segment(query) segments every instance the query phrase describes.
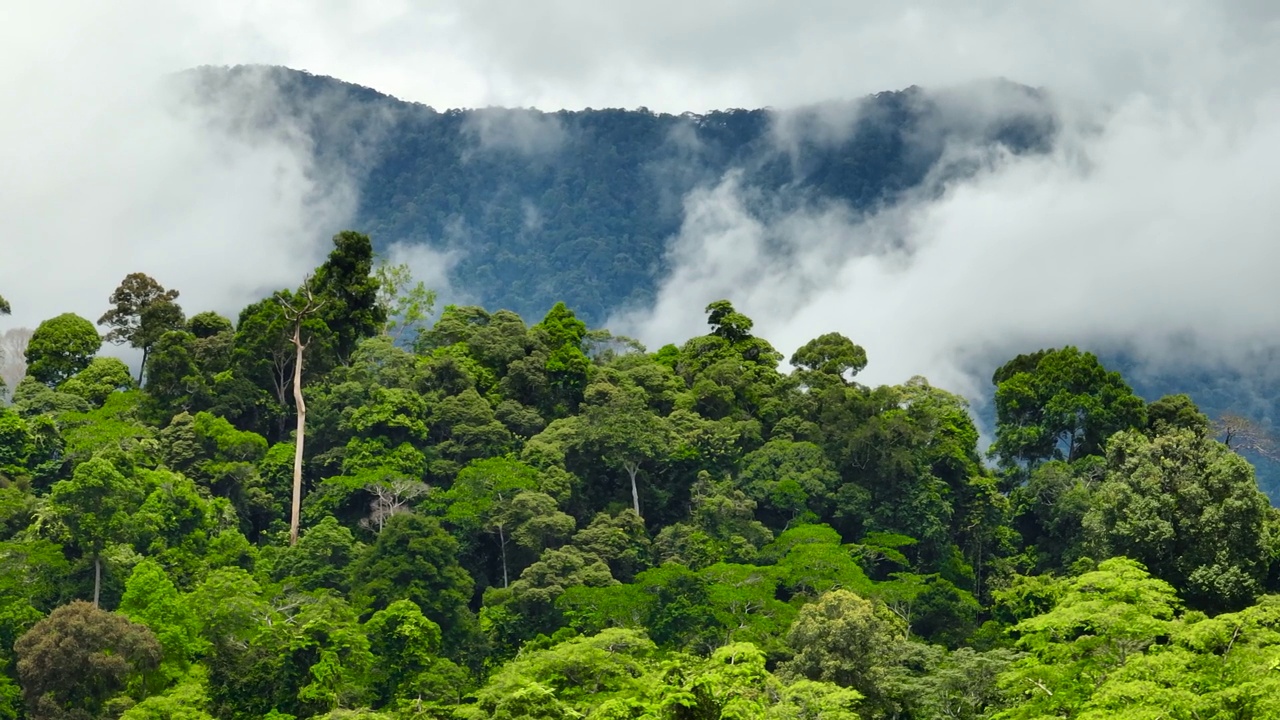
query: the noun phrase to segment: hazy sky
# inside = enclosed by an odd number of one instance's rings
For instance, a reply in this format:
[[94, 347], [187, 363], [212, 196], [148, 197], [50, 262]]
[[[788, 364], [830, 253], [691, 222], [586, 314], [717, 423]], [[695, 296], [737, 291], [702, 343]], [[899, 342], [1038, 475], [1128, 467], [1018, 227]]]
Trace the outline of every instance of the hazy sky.
[[[139, 269], [182, 291], [187, 308], [233, 311], [265, 290], [291, 284], [323, 254], [327, 238], [351, 210], [352, 190], [340, 177], [316, 177], [305, 140], [285, 133], [248, 145], [195, 128], [153, 91], [157, 77], [196, 64], [276, 63], [338, 77], [433, 106], [640, 107], [673, 111], [800, 104], [916, 85], [935, 87], [998, 76], [1052, 90], [1065, 122], [1061, 145], [1047, 157], [1005, 161], [936, 201], [912, 203], [861, 223], [835, 211], [761, 221], [749, 214], [731, 179], [687, 197], [688, 221], [671, 246], [676, 269], [655, 306], [618, 320], [651, 342], [678, 340], [702, 328], [701, 306], [729, 294], [785, 352], [823, 331], [840, 330], [869, 348], [871, 381], [897, 381], [922, 372], [941, 384], [972, 391], [972, 366], [1037, 343], [1129, 340], [1156, 354], [1173, 338], [1227, 358], [1280, 336], [1280, 237], [1280, 2], [1164, 0], [1046, 2], [670, 0], [458, 0], [450, 3], [397, 0], [51, 1], [12, 8], [0, 30], [0, 219], [0, 291], [15, 307], [0, 329], [72, 310], [96, 319], [122, 276]], [[745, 264], [770, 238], [802, 248], [788, 263]], [[906, 250], [878, 251], [887, 237]]]

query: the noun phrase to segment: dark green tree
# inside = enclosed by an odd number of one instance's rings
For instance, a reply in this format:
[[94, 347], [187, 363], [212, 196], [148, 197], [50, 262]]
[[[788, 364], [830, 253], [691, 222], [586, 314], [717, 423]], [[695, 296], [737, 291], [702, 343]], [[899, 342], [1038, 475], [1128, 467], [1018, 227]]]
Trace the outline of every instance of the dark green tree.
[[1150, 438], [1135, 430], [1118, 435], [1109, 443], [1107, 473], [1082, 521], [1095, 557], [1125, 556], [1143, 563], [1152, 574], [1181, 589], [1187, 602], [1206, 611], [1239, 610], [1262, 591], [1271, 560], [1268, 543], [1270, 503], [1258, 489], [1252, 466], [1224, 445], [1191, 430], [1178, 429]]
[[1094, 355], [1070, 346], [1016, 357], [994, 373], [997, 440], [991, 451], [1005, 467], [1026, 466], [1057, 458], [1071, 462], [1090, 455], [1102, 455], [1105, 441], [1117, 431], [1145, 426], [1147, 420], [1145, 404], [1116, 372], [1106, 370]]
[[142, 351], [137, 383], [141, 386], [150, 350], [164, 333], [185, 327], [184, 313], [175, 302], [180, 293], [176, 290], [167, 290], [151, 277], [143, 273], [130, 273], [108, 299], [113, 307], [100, 317], [97, 324], [111, 328], [103, 339], [117, 345], [127, 344]]
[[452, 657], [463, 656], [473, 621], [468, 606], [475, 582], [458, 563], [459, 545], [434, 519], [414, 514], [397, 514], [388, 519], [376, 541], [351, 567], [352, 595], [373, 611], [385, 609], [398, 599], [408, 599], [417, 604], [426, 616], [439, 625]]
[[374, 270], [372, 244], [368, 236], [352, 231], [343, 231], [332, 238], [334, 247], [326, 260], [314, 273], [313, 291], [321, 301], [317, 314], [333, 334], [332, 350], [339, 363], [346, 364], [360, 341], [377, 334], [384, 329], [387, 318], [387, 308], [379, 297], [382, 285]]

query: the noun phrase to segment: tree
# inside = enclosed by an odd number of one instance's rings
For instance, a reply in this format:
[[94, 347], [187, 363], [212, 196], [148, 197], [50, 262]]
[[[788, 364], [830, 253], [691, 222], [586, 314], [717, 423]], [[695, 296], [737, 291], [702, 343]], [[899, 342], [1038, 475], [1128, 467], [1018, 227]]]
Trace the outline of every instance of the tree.
[[127, 366], [117, 358], [99, 357], [93, 359], [86, 368], [65, 381], [58, 387], [58, 391], [68, 393], [82, 398], [94, 407], [101, 407], [112, 393], [133, 388], [133, 382]]
[[130, 273], [108, 299], [113, 307], [99, 318], [98, 325], [111, 327], [105, 337], [106, 341], [119, 345], [126, 344], [143, 351], [137, 383], [141, 386], [148, 357], [152, 348], [164, 333], [185, 327], [185, 319], [181, 308], [174, 302], [180, 294], [177, 290], [167, 290], [151, 277], [143, 273]]
[[373, 690], [384, 704], [396, 699], [459, 700], [462, 693], [462, 670], [451, 662], [440, 658], [441, 634], [439, 626], [424, 616], [417, 605], [407, 600], [399, 600], [371, 616], [364, 627], [370, 642], [370, 649], [376, 659], [373, 675]]
[[1071, 462], [1090, 455], [1102, 455], [1104, 442], [1117, 431], [1144, 427], [1147, 421], [1145, 404], [1125, 382], [1119, 373], [1106, 370], [1094, 355], [1070, 346], [1016, 357], [994, 373], [997, 440], [991, 450], [1004, 466], [1033, 465], [1056, 458]]
[[805, 344], [794, 353], [790, 360], [791, 364], [812, 371], [836, 376], [847, 383], [867, 366], [867, 356], [864, 349], [839, 333], [827, 333]]
[[94, 563], [94, 607], [98, 607], [101, 585], [101, 556], [107, 545], [124, 539], [132, 529], [131, 515], [141, 502], [141, 487], [135, 479], [123, 475], [106, 459], [96, 457], [79, 465], [70, 479], [60, 481], [54, 484], [49, 495], [51, 506], [71, 533], [71, 540], [85, 550]]
[[551, 308], [541, 322], [534, 326], [532, 335], [542, 339], [548, 355], [543, 369], [554, 391], [555, 405], [547, 409], [551, 415], [562, 415], [575, 406], [581, 397], [587, 382], [587, 372], [590, 362], [581, 348], [587, 332], [586, 325], [562, 301]]
[[1050, 610], [1021, 621], [1013, 628], [1019, 648], [1029, 653], [999, 679], [1008, 696], [1022, 700], [1019, 706], [994, 716], [1004, 720], [1073, 716], [1109, 676], [1171, 632], [1178, 601], [1173, 588], [1168, 583], [1151, 577], [1139, 563], [1126, 558], [1114, 558], [1098, 564], [1097, 569], [1058, 583], [1057, 599]]
[[39, 381], [53, 387], [87, 367], [102, 345], [102, 339], [90, 321], [72, 313], [66, 313], [42, 322], [32, 335], [25, 352], [29, 375]]
[[381, 284], [374, 272], [372, 244], [368, 236], [352, 231], [343, 231], [333, 237], [334, 248], [326, 260], [314, 273], [314, 281], [305, 285], [302, 295], [315, 295], [319, 300], [317, 305], [309, 311], [322, 319], [333, 335], [333, 350], [339, 363], [346, 364], [360, 341], [377, 334], [384, 328], [387, 318], [386, 311], [379, 299]]
[[369, 483], [364, 488], [372, 497], [370, 501], [370, 515], [361, 521], [361, 527], [373, 527], [380, 533], [387, 519], [397, 514], [411, 512], [410, 503], [426, 495], [430, 489], [428, 485], [420, 481], [404, 477], [394, 477]]
[[286, 549], [277, 560], [273, 569], [274, 579], [285, 581], [291, 586], [303, 591], [313, 591], [324, 587], [344, 592], [347, 587], [347, 570], [354, 557], [357, 546], [350, 530], [342, 525], [332, 516], [326, 516], [323, 520], [308, 528], [297, 544]]
[[1227, 447], [1239, 452], [1252, 453], [1272, 461], [1280, 461], [1280, 451], [1275, 435], [1269, 431], [1259, 423], [1240, 415], [1232, 413], [1223, 413], [1211, 426], [1213, 431]]
[[625, 471], [629, 479], [634, 512], [642, 517], [637, 477], [644, 464], [663, 458], [673, 442], [672, 429], [667, 421], [650, 410], [641, 389], [626, 385], [620, 386], [605, 383], [595, 383], [587, 388], [580, 417], [582, 434], [581, 439], [584, 448], [603, 459], [608, 466]]
[[537, 487], [537, 471], [520, 461], [508, 457], [487, 459], [472, 462], [459, 473], [453, 484], [443, 497], [448, 507], [445, 517], [453, 525], [471, 530], [480, 529], [495, 536], [499, 548], [502, 567], [503, 587], [509, 586], [508, 545], [511, 539], [510, 503], [517, 494]]
[[470, 615], [467, 607], [475, 582], [458, 563], [459, 545], [434, 519], [412, 514], [398, 514], [388, 519], [377, 539], [351, 567], [352, 595], [374, 610], [384, 609], [397, 599], [407, 599], [416, 603], [427, 617], [438, 624], [455, 656], [467, 651], [461, 644], [469, 629]]
[[427, 320], [433, 313], [437, 295], [435, 291], [427, 289], [424, 283], [418, 280], [414, 285], [411, 270], [407, 264], [394, 265], [383, 263], [376, 268], [375, 275], [378, 282], [378, 304], [386, 319], [383, 331], [398, 345], [405, 342], [407, 333], [413, 333], [410, 337], [415, 339], [425, 329]]
[[774, 438], [742, 458], [742, 469], [738, 479], [745, 492], [764, 509], [773, 511], [774, 526], [782, 527], [807, 512], [822, 513], [831, 495], [840, 486], [840, 476], [833, 464], [816, 444], [805, 442], [796, 442], [783, 438]]
[[311, 278], [307, 278], [298, 293], [290, 294], [280, 293], [277, 297], [283, 309], [284, 317], [292, 328], [291, 341], [295, 349], [293, 368], [293, 391], [296, 415], [296, 428], [290, 534], [290, 545], [296, 545], [299, 531], [302, 487], [302, 471], [306, 423], [306, 406], [302, 390], [302, 382], [304, 355], [310, 340], [304, 336], [304, 323], [325, 306], [325, 300], [317, 297], [313, 290]]
[[126, 585], [119, 610], [122, 615], [151, 629], [163, 651], [162, 668], [171, 679], [178, 679], [186, 672], [190, 664], [208, 648], [208, 643], [199, 635], [199, 622], [194, 610], [182, 597], [159, 563], [149, 558], [136, 565]]
[[1208, 435], [1212, 426], [1207, 416], [1203, 414], [1187, 394], [1165, 395], [1149, 405], [1147, 409], [1148, 429], [1151, 434], [1156, 435], [1180, 429], [1189, 430], [1199, 435]]
[[794, 657], [779, 667], [780, 674], [836, 683], [843, 687], [851, 687], [876, 704], [884, 703], [885, 670], [894, 661], [896, 646], [905, 633], [900, 621], [882, 605], [863, 598], [847, 590], [832, 590], [814, 602], [801, 608], [787, 635], [787, 644], [796, 651]]
[[1097, 557], [1123, 555], [1143, 563], [1151, 573], [1181, 589], [1190, 604], [1208, 611], [1240, 609], [1262, 591], [1269, 570], [1268, 519], [1271, 512], [1269, 500], [1259, 491], [1252, 466], [1225, 446], [1192, 430], [1176, 430], [1151, 438], [1136, 431], [1119, 434], [1109, 442], [1106, 480], [1094, 491], [1091, 506], [1082, 523]]
[[2, 296], [0, 296], [0, 315], [7, 315], [11, 314], [11, 307], [9, 302]]
[[56, 609], [46, 618], [37, 623], [16, 642], [17, 668], [32, 720], [94, 720], [100, 717], [106, 703], [126, 688], [131, 680], [155, 669], [160, 662], [162, 650], [153, 633], [143, 625], [136, 624], [117, 614], [103, 611], [85, 602], [74, 602]]

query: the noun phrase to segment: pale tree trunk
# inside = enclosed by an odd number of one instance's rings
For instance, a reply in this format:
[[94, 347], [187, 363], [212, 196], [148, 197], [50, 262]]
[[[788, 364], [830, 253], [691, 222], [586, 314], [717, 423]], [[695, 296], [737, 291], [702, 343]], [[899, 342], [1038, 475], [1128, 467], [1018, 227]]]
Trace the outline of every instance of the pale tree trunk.
[[94, 607], [99, 608], [100, 593], [101, 585], [101, 561], [99, 555], [95, 555], [94, 562], [95, 574], [94, 597]]
[[301, 323], [297, 323], [295, 328], [292, 340], [296, 348], [296, 357], [294, 369], [293, 390], [297, 418], [293, 475], [293, 485], [290, 539], [290, 545], [296, 545], [300, 527], [300, 506], [302, 490], [302, 469], [305, 433], [306, 408], [301, 387], [304, 347], [300, 337]]
[[624, 466], [629, 476], [632, 496], [633, 500], [633, 508], [636, 514], [641, 517], [640, 505], [638, 495], [638, 490], [636, 478], [638, 473], [638, 464], [633, 462], [626, 462]]
[[504, 588], [509, 587], [509, 582], [507, 558], [506, 541], [503, 526], [499, 525], [498, 527], [500, 542], [501, 555], [503, 570]]

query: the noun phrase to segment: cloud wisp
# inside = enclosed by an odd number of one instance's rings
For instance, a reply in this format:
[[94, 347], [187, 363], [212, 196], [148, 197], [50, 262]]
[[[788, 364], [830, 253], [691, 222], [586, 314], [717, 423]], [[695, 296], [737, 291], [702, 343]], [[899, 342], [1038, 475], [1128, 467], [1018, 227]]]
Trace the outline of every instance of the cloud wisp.
[[864, 378], [871, 382], [899, 382], [917, 373], [976, 399], [983, 394], [993, 365], [1017, 353], [1067, 343], [1127, 351], [1158, 366], [1181, 363], [1241, 365], [1280, 338], [1280, 288], [1271, 277], [1280, 260], [1280, 208], [1272, 200], [1280, 191], [1280, 109], [1280, 92], [1267, 90], [1220, 103], [1199, 92], [1179, 97], [1134, 96], [1106, 107], [1060, 104], [1062, 128], [1052, 153], [1000, 157], [977, 174], [862, 218], [836, 207], [801, 210], [778, 217], [753, 211], [760, 199], [745, 196], [732, 178], [686, 198], [686, 221], [669, 254], [674, 271], [663, 283], [655, 307], [619, 316], [615, 322], [648, 342], [668, 342], [702, 331], [700, 310], [710, 300], [727, 296], [756, 321], [759, 332], [787, 352], [823, 332], [839, 330], [867, 347], [871, 361]]
[[[233, 315], [248, 302], [281, 287], [293, 286], [323, 257], [329, 238], [344, 226], [356, 206], [352, 177], [320, 164], [306, 132], [282, 122], [247, 132], [236, 130], [242, 118], [211, 114], [174, 88], [173, 75], [204, 55], [200, 43], [216, 43], [220, 36], [203, 20], [196, 22], [177, 5], [159, 14], [145, 3], [123, 2], [108, 13], [86, 5], [70, 20], [56, 8], [30, 8], [25, 29], [39, 41], [0, 50], [0, 87], [11, 110], [0, 117], [0, 214], [7, 222], [0, 244], [0, 290], [14, 307], [4, 326], [29, 326], [65, 311], [95, 319], [106, 309], [108, 296], [129, 272], [144, 272], [181, 293], [180, 301], [190, 313], [210, 309]], [[256, 112], [268, 112], [278, 96], [268, 77], [245, 80], [245, 94], [254, 98]], [[196, 27], [206, 31], [188, 46], [169, 33]]]

